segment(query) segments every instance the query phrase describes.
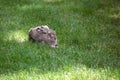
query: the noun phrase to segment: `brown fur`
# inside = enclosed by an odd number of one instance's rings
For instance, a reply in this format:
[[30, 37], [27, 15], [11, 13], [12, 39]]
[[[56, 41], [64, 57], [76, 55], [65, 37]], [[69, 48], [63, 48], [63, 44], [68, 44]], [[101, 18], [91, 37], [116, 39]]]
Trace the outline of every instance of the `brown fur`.
[[30, 29], [28, 35], [29, 33], [29, 40], [31, 40], [39, 42], [43, 44], [47, 44], [51, 46], [52, 47], [56, 47], [57, 43], [57, 38], [56, 34], [54, 30], [48, 28], [50, 27], [47, 26], [37, 26], [39, 27], [32, 28]]

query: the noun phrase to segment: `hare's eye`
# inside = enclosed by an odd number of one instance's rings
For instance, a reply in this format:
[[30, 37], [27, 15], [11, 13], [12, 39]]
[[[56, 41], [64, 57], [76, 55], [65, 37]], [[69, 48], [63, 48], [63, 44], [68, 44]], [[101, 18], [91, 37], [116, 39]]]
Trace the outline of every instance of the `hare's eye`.
[[40, 31], [40, 28], [37, 28], [36, 31]]
[[39, 29], [41, 28], [36, 28]]

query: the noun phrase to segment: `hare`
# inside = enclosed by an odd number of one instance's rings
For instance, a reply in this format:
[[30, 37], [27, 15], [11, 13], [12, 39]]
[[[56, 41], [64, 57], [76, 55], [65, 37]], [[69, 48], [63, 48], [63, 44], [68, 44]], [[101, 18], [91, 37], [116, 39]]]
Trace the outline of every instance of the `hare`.
[[29, 40], [31, 40], [39, 42], [43, 44], [47, 44], [54, 48], [57, 46], [57, 37], [55, 31], [51, 29], [49, 29], [49, 27], [45, 25], [46, 26], [40, 26], [33, 28], [30, 29], [28, 35], [29, 33]]

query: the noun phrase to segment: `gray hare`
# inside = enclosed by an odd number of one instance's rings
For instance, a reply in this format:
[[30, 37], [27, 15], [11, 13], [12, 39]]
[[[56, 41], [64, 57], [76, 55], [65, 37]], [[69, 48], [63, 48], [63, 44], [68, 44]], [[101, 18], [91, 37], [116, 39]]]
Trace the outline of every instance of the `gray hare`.
[[28, 34], [29, 36], [29, 40], [31, 40], [39, 42], [43, 44], [47, 44], [54, 48], [57, 47], [57, 43], [58, 45], [57, 40], [56, 32], [54, 30], [50, 29], [49, 28], [48, 26], [44, 25], [45, 26], [40, 26], [33, 28], [30, 29]]

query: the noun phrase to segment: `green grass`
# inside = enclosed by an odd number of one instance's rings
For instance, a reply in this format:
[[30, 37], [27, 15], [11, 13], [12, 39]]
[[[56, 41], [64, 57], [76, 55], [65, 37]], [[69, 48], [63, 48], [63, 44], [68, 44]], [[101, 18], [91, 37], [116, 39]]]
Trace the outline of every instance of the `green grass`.
[[[120, 9], [119, 0], [7, 0], [9, 1], [4, 0], [0, 0], [0, 80], [120, 80]], [[28, 31], [31, 27], [35, 27], [39, 25], [43, 25], [46, 24], [51, 28], [55, 30], [57, 34], [59, 42], [59, 48], [53, 49], [46, 45], [42, 45], [38, 43], [33, 43], [28, 40]]]

